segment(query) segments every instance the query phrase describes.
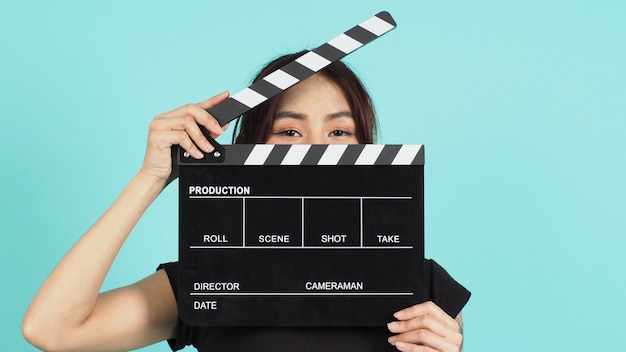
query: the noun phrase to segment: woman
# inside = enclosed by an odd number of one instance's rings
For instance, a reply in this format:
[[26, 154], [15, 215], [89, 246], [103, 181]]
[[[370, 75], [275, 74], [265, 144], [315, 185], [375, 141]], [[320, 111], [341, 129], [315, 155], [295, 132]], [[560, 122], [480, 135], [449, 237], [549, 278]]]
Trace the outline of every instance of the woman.
[[[131, 285], [103, 293], [99, 291], [113, 261], [132, 229], [144, 212], [168, 183], [177, 176], [172, 161], [172, 147], [178, 145], [197, 158], [214, 150], [197, 125], [204, 125], [215, 138], [225, 131], [206, 110], [228, 98], [228, 91], [200, 103], [187, 105], [157, 116], [150, 124], [147, 151], [141, 168], [114, 203], [71, 249], [49, 276], [33, 300], [24, 318], [22, 330], [27, 340], [45, 351], [119, 351], [134, 349], [168, 339], [174, 351], [192, 343], [201, 351], [269, 350], [276, 351], [328, 351], [333, 350], [378, 351], [390, 349], [392, 345], [402, 351], [460, 351], [463, 340], [461, 314], [454, 319], [435, 303], [428, 302], [409, 307], [395, 314], [397, 320], [382, 328], [193, 328], [179, 321], [175, 297], [176, 277], [176, 263], [162, 264], [157, 272]], [[356, 76], [339, 61], [261, 105], [243, 117], [237, 143], [265, 143], [348, 144], [373, 142], [375, 129], [374, 112], [368, 95]], [[453, 304], [460, 310], [470, 294], [455, 284], [435, 263], [431, 269], [444, 279], [433, 279], [432, 287], [447, 285], [455, 297]], [[270, 64], [259, 74], [261, 78], [300, 54], [281, 57]]]

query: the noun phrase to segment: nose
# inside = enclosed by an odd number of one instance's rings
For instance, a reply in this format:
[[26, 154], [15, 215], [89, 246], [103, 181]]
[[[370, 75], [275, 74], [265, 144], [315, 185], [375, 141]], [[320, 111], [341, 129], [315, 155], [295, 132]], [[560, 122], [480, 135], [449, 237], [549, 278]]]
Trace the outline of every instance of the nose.
[[302, 143], [305, 144], [328, 144], [328, 141], [320, 135], [314, 134], [316, 135], [309, 135], [302, 139]]

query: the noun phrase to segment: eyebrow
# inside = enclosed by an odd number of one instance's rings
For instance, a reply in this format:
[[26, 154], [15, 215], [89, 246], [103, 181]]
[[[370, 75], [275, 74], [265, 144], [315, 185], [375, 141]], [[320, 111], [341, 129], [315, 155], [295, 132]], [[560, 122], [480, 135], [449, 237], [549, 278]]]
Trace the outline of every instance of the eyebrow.
[[[290, 118], [299, 120], [303, 120], [307, 118], [306, 114], [299, 113], [291, 111], [279, 111], [274, 117], [275, 120], [286, 118]], [[339, 111], [330, 114], [326, 116], [325, 120], [329, 121], [334, 119], [347, 117], [348, 118], [353, 118], [351, 111]]]

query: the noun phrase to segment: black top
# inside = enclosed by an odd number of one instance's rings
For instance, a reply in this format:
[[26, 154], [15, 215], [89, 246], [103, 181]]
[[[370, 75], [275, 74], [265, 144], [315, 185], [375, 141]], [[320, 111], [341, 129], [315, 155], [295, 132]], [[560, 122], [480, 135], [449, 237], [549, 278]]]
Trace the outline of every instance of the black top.
[[[175, 337], [167, 341], [174, 352], [192, 344], [200, 352], [208, 352], [265, 351], [280, 352], [295, 351], [310, 352], [357, 351], [361, 352], [376, 351], [398, 351], [387, 342], [387, 338], [392, 335], [385, 326], [377, 327], [314, 327], [195, 327], [187, 325], [179, 319], [176, 328]], [[455, 318], [470, 298], [470, 292], [454, 280], [442, 267], [432, 260], [426, 260], [425, 265], [426, 278], [425, 283], [429, 292], [429, 299], [435, 303], [451, 316]], [[178, 263], [168, 263], [159, 265], [158, 269], [165, 269], [174, 293], [177, 298]]]

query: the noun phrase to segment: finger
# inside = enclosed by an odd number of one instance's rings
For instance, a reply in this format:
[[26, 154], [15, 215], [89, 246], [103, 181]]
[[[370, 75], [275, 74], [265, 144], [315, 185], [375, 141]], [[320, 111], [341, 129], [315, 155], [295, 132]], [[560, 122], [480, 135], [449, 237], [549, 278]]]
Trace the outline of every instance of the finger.
[[421, 316], [407, 320], [391, 322], [387, 325], [389, 330], [394, 333], [401, 333], [423, 329], [429, 330], [441, 336], [447, 336], [454, 332], [458, 332], [458, 330], [453, 330], [438, 318], [432, 315], [423, 315]]
[[404, 309], [394, 313], [394, 317], [400, 320], [409, 320], [416, 317], [424, 315], [431, 315], [437, 318], [446, 324], [449, 328], [458, 330], [458, 323], [438, 306], [432, 301], [428, 301]]
[[193, 143], [185, 131], [159, 131], [152, 134], [149, 139], [149, 144], [153, 146], [156, 150], [161, 151], [168, 149], [171, 151], [173, 145], [178, 145], [190, 154], [194, 156], [195, 158], [200, 159], [204, 157], [204, 153]]
[[[463, 341], [463, 335], [458, 329], [450, 328], [435, 317], [430, 315], [425, 315], [405, 321], [392, 322], [388, 324], [389, 330], [400, 335], [390, 337], [390, 343], [396, 340], [406, 341], [416, 343], [424, 343], [430, 346], [437, 347], [444, 347], [448, 348], [452, 346], [452, 351], [458, 351]], [[426, 340], [424, 336], [436, 337], [438, 342], [434, 342], [431, 340]], [[445, 349], [446, 351], [451, 349]]]
[[[214, 139], [221, 135], [224, 131], [217, 120], [216, 120], [205, 110], [196, 105], [191, 105], [187, 107], [188, 116], [180, 121], [184, 124], [184, 129], [195, 143], [203, 150], [208, 153], [212, 152], [214, 150], [214, 146], [210, 143], [205, 134], [206, 131]], [[204, 133], [200, 127], [200, 126], [206, 128]]]
[[[210, 135], [213, 139], [217, 139], [221, 134], [218, 134], [210, 133]], [[226, 125], [222, 126], [221, 125], [222, 133], [227, 130], [228, 126], [228, 122]]]
[[210, 117], [210, 122], [204, 125], [211, 133], [213, 138], [215, 138], [228, 128], [228, 122], [223, 126], [219, 123], [215, 117], [208, 112], [208, 108], [209, 109], [219, 104], [225, 100], [229, 97], [229, 91], [227, 90], [209, 99], [204, 101], [197, 104], [197, 106], [206, 111], [208, 116]]
[[226, 99], [229, 95], [229, 91], [227, 90], [223, 92], [218, 94], [217, 95], [199, 103], [197, 105], [206, 110], [207, 109], [211, 108], [217, 105]]
[[183, 110], [181, 112], [183, 116], [191, 116], [196, 121], [193, 123], [199, 124], [203, 126], [208, 130], [211, 135], [215, 137], [221, 135], [225, 129], [221, 127], [220, 123], [210, 114], [203, 108], [196, 104], [189, 104], [181, 108]]
[[395, 343], [396, 347], [400, 343], [404, 343], [427, 346], [438, 351], [459, 351], [463, 337], [457, 336], [447, 337], [443, 337], [433, 332], [426, 329], [418, 329], [420, 330], [415, 330], [395, 336]]
[[[151, 129], [155, 131], [159, 131], [163, 133], [172, 132], [185, 132], [197, 146], [205, 152], [208, 153], [212, 152], [214, 148], [202, 132], [195, 118], [189, 114], [164, 119], [154, 120], [151, 124]], [[188, 108], [189, 112], [195, 108]], [[180, 143], [172, 143], [176, 145]], [[195, 109], [199, 109], [196, 106]]]
[[202, 102], [195, 104], [189, 104], [167, 112], [157, 115], [153, 120], [162, 120], [188, 114], [195, 117], [196, 121], [206, 127], [212, 134], [218, 136], [226, 129], [221, 127], [218, 121], [210, 114], [206, 110], [220, 103], [228, 97], [230, 92], [225, 91], [217, 95]]
[[428, 346], [418, 345], [413, 344], [399, 341], [400, 342], [397, 342], [395, 346], [399, 351], [418, 352], [436, 352], [438, 351]]
[[186, 151], [190, 155], [197, 159], [202, 159], [204, 156], [204, 154], [190, 138], [188, 134], [182, 131], [178, 131], [170, 134], [171, 137], [173, 137], [169, 142], [173, 144], [177, 144]]

